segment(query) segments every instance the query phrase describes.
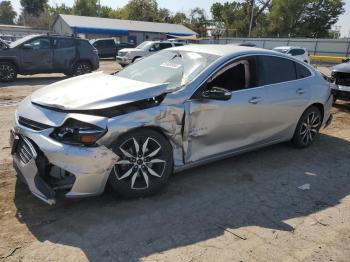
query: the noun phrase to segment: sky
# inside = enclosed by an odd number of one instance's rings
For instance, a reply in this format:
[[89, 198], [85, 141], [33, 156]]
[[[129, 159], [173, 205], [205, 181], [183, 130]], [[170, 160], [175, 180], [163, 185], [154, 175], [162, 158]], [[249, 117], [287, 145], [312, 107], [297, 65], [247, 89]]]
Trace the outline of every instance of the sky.
[[[216, 0], [212, 1], [208, 0], [157, 0], [159, 6], [170, 9], [174, 13], [177, 11], [181, 11], [187, 13], [192, 8], [197, 6], [205, 9], [208, 15], [210, 15], [210, 9], [211, 5], [215, 2], [220, 2], [222, 3], [230, 0]], [[340, 16], [338, 23], [336, 25], [341, 27], [341, 37], [350, 37], [350, 0], [343, 0], [345, 3], [345, 8], [346, 12]], [[111, 6], [109, 7], [116, 8], [121, 7], [125, 5], [129, 0], [100, 0], [102, 5]], [[49, 5], [59, 5], [64, 3], [68, 6], [72, 6], [75, 0], [49, 0]], [[18, 14], [21, 8], [20, 0], [11, 0], [12, 3]]]

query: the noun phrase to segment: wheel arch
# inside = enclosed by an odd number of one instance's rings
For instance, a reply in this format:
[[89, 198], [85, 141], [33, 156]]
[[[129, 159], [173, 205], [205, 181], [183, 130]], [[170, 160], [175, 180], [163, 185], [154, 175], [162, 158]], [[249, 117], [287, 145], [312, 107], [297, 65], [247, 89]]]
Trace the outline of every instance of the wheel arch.
[[136, 56], [132, 59], [132, 63], [134, 63], [136, 59], [141, 58], [143, 57], [141, 56]]
[[303, 113], [310, 108], [314, 106], [315, 107], [319, 109], [321, 113], [322, 119], [323, 121], [324, 119], [324, 105], [322, 103], [316, 102], [318, 103], [314, 103], [309, 106], [309, 107], [305, 109]]

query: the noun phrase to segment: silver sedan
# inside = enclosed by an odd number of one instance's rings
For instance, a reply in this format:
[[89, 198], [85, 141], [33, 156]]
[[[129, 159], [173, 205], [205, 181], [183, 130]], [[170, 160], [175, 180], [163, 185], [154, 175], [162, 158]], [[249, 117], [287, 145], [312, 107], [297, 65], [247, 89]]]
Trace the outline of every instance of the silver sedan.
[[320, 129], [331, 122], [330, 110], [333, 99], [329, 85], [320, 74], [309, 65], [288, 56], [271, 51], [256, 48], [226, 45], [189, 45], [165, 50], [137, 62], [115, 74], [93, 73], [58, 82], [38, 90], [21, 102], [15, 114], [15, 125], [11, 133], [12, 154], [17, 175], [26, 183], [33, 194], [49, 204], [55, 203], [59, 191], [63, 191], [66, 197], [82, 197], [101, 194], [108, 182], [116, 192], [127, 197], [142, 197], [151, 195], [163, 188], [172, 173], [205, 163], [280, 142], [290, 141], [298, 148], [308, 147], [314, 142]]

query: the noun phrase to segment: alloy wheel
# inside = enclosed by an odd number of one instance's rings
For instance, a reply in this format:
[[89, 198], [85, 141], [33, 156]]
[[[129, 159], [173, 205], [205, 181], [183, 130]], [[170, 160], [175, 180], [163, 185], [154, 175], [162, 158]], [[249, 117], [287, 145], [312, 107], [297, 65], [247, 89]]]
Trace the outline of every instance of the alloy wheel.
[[16, 72], [12, 65], [6, 64], [1, 64], [0, 67], [0, 79], [3, 81], [10, 81], [14, 79], [16, 75]]
[[135, 190], [148, 189], [152, 180], [161, 178], [165, 170], [166, 162], [162, 156], [162, 147], [156, 140], [150, 137], [137, 139], [133, 137], [123, 143], [119, 148], [121, 155], [119, 160], [114, 167], [114, 172], [117, 179], [126, 181], [130, 184], [130, 188]]
[[314, 113], [316, 112], [310, 112], [302, 123], [301, 126], [300, 130], [300, 134], [301, 140], [304, 145], [308, 145], [312, 143], [314, 139], [318, 132], [320, 124], [320, 116], [316, 114]]
[[75, 70], [75, 75], [82, 75], [90, 72], [91, 70], [89, 65], [85, 63], [78, 63]]

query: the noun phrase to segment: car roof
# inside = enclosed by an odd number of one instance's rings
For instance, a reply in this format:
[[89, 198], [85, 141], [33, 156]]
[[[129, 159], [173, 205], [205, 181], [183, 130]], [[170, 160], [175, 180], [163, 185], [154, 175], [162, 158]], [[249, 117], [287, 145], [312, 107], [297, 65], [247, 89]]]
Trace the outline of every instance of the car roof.
[[254, 53], [258, 53], [271, 54], [275, 55], [277, 53], [276, 52], [265, 49], [253, 47], [239, 46], [227, 44], [228, 45], [212, 44], [189, 44], [191, 45], [186, 45], [172, 48], [172, 49], [181, 51], [189, 51], [201, 53], [206, 53], [221, 56], [237, 55], [241, 54]]
[[305, 48], [296, 46], [277, 46], [279, 47], [274, 47], [274, 49], [300, 49], [307, 50]]

